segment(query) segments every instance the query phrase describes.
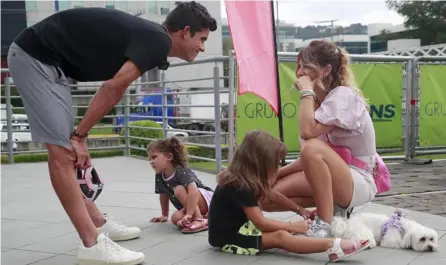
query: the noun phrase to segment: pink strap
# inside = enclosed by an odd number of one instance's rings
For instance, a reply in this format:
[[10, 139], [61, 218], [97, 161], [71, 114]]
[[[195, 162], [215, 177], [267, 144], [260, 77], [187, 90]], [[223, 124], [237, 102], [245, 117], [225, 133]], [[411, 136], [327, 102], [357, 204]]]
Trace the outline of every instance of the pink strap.
[[[365, 170], [368, 168], [367, 164], [363, 161], [353, 156], [351, 156], [350, 162], [349, 164], [351, 165], [359, 168]], [[327, 140], [327, 144], [332, 147], [336, 147], [336, 146], [332, 144], [328, 135], [328, 132], [326, 135]]]
[[366, 170], [368, 168], [367, 164], [363, 161], [353, 156], [351, 158], [351, 162], [350, 164], [361, 169]]

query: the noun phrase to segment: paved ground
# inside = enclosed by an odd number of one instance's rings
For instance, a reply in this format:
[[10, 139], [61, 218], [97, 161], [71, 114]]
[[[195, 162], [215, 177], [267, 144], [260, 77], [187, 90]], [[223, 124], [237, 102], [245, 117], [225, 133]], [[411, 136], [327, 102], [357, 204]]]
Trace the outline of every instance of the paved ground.
[[442, 161], [435, 161], [429, 165], [420, 165], [398, 164], [388, 165], [392, 175], [392, 190], [382, 196], [375, 198], [374, 202], [387, 205], [394, 207], [408, 209], [444, 216], [446, 217], [446, 170], [446, 160]]
[[[148, 222], [149, 218], [160, 214], [158, 197], [154, 193], [153, 173], [145, 161], [129, 158], [120, 157], [92, 160], [106, 182], [105, 190], [97, 202], [100, 209], [127, 224], [141, 227], [143, 231], [141, 238], [123, 243], [128, 248], [143, 251], [146, 255], [145, 264], [158, 264], [162, 265], [175, 264], [185, 265], [190, 264], [202, 265], [206, 264], [251, 264], [255, 265], [272, 264], [286, 265], [290, 264], [326, 264], [325, 254], [301, 255], [293, 255], [278, 251], [271, 251], [255, 257], [243, 257], [219, 252], [208, 245], [206, 233], [194, 235], [182, 235], [170, 224], [152, 224]], [[75, 264], [76, 251], [79, 239], [51, 188], [46, 163], [2, 165], [2, 205], [2, 216], [1, 265], [20, 265], [29, 264], [42, 265]], [[439, 252], [419, 254], [415, 252], [377, 248], [362, 253], [345, 262], [349, 264], [368, 264], [387, 263], [395, 265], [410, 265], [446, 264], [446, 253], [444, 247], [446, 243], [446, 218], [439, 216], [407, 210], [408, 217], [437, 230], [441, 238]], [[394, 208], [375, 204], [370, 204], [356, 211], [370, 211], [390, 214]], [[201, 173], [200, 178], [208, 185], [215, 186], [215, 175]], [[299, 218], [291, 213], [266, 214], [277, 219], [294, 219]], [[407, 166], [403, 166], [403, 170], [411, 171]], [[399, 174], [394, 180], [400, 179]]]

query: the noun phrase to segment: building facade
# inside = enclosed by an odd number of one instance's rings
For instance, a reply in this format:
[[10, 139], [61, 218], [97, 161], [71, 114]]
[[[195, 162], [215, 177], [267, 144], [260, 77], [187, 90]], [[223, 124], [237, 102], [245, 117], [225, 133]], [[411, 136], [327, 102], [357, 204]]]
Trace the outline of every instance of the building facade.
[[368, 27], [369, 49], [370, 53], [378, 53], [395, 51], [400, 50], [405, 50], [419, 48], [421, 45], [421, 41], [419, 37], [418, 29], [409, 29], [400, 24], [399, 25], [395, 25], [388, 23], [375, 23], [373, 24], [369, 24]]

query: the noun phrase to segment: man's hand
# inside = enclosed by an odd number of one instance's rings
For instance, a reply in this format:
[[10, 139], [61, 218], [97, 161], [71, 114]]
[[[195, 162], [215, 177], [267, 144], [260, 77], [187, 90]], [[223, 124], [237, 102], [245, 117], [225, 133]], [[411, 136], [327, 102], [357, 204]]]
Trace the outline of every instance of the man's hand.
[[83, 170], [90, 167], [91, 165], [91, 160], [87, 147], [86, 142], [82, 139], [83, 140], [72, 138], [71, 139], [71, 143], [73, 148], [76, 155], [76, 158], [75, 167], [80, 169]]
[[153, 223], [157, 223], [161, 222], [162, 223], [167, 221], [168, 220], [168, 216], [162, 216], [158, 217], [154, 217], [149, 221]]

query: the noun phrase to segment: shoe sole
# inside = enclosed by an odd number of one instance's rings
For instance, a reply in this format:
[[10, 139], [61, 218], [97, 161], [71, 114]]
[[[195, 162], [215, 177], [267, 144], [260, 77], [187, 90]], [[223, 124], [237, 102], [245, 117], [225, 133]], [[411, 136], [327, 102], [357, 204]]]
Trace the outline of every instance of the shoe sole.
[[136, 234], [123, 235], [121, 236], [109, 236], [109, 238], [113, 241], [117, 242], [120, 241], [124, 241], [131, 240], [137, 238], [141, 235], [141, 232], [140, 232]]
[[343, 260], [347, 258], [355, 255], [369, 248], [370, 246], [370, 242], [369, 242], [356, 251], [348, 254], [346, 254], [343, 256], [333, 260], [329, 260], [330, 263], [335, 263]]
[[111, 263], [111, 262], [95, 260], [83, 259], [78, 259], [77, 262], [78, 265], [136, 265], [144, 263], [145, 257], [143, 257], [139, 258], [141, 259], [124, 262]]

